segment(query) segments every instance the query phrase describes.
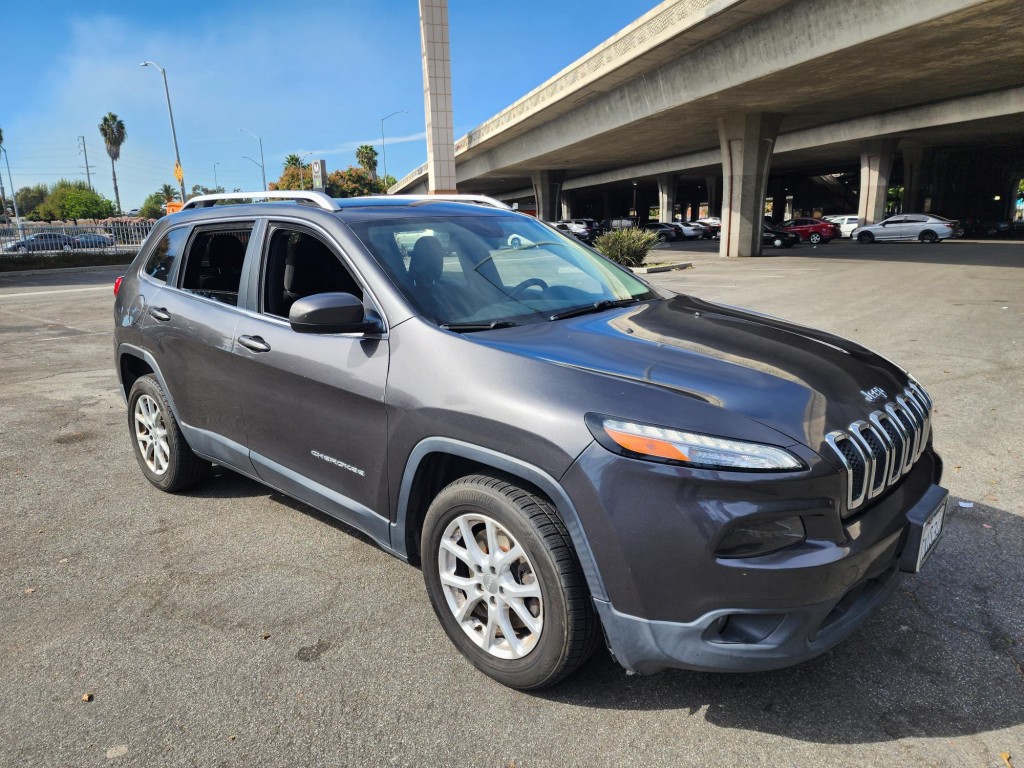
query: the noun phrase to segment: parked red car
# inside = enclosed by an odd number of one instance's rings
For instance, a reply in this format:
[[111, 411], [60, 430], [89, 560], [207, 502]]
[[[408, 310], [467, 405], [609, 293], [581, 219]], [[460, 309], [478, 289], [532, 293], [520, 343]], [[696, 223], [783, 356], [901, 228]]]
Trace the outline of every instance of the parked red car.
[[813, 218], [800, 218], [784, 222], [780, 227], [785, 230], [799, 235], [802, 241], [807, 241], [813, 244], [826, 243], [833, 239], [841, 236], [841, 231], [839, 227], [831, 222]]

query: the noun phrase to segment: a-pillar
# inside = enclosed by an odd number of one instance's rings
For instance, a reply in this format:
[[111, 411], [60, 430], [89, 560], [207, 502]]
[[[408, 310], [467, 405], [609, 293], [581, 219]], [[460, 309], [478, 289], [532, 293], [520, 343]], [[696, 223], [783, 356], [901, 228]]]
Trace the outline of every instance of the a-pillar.
[[725, 116], [717, 120], [723, 165], [722, 221], [720, 255], [731, 257], [761, 256], [764, 213], [764, 201], [772, 154], [782, 116], [768, 113], [751, 113]]
[[536, 203], [536, 217], [543, 221], [556, 221], [560, 216], [561, 209], [560, 197], [561, 187], [564, 176], [564, 171], [556, 171], [544, 170], [532, 172], [531, 177]]
[[672, 174], [659, 174], [657, 178], [659, 197], [659, 221], [663, 223], [671, 223], [674, 219], [674, 211], [676, 199], [676, 177]]
[[884, 219], [889, 180], [897, 144], [897, 139], [877, 139], [864, 142], [861, 148], [861, 172], [858, 215], [861, 225], [876, 223]]
[[720, 178], [716, 175], [710, 175], [705, 177], [705, 181], [708, 195], [707, 199], [708, 207], [708, 217], [720, 216], [722, 208], [722, 200], [720, 192]]
[[930, 164], [931, 150], [925, 148], [922, 143], [901, 141], [899, 146], [903, 159], [904, 190], [901, 205], [903, 213], [924, 212], [923, 195], [926, 185], [925, 181], [927, 170]]

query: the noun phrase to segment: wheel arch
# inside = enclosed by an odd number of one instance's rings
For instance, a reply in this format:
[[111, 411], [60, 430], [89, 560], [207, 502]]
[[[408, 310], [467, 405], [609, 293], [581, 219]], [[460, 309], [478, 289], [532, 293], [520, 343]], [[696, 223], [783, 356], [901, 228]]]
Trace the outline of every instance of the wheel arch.
[[480, 473], [500, 476], [541, 497], [554, 508], [568, 531], [592, 596], [598, 599], [608, 599], [595, 558], [575, 507], [557, 480], [540, 468], [516, 458], [484, 447], [448, 438], [434, 437], [422, 440], [411, 452], [402, 476], [396, 518], [391, 527], [391, 548], [399, 556], [415, 564], [420, 563], [419, 545], [423, 522], [430, 503], [440, 490], [459, 477]]

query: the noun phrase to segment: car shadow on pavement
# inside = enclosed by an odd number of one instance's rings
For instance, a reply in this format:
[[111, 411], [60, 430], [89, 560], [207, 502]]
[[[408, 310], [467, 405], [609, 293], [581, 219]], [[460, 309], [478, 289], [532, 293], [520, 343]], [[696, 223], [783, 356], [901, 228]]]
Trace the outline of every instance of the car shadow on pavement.
[[535, 694], [545, 699], [577, 706], [625, 710], [684, 709], [722, 727], [763, 732], [816, 743], [845, 744], [888, 741], [909, 737], [953, 737], [1024, 725], [1024, 567], [1024, 517], [986, 506], [961, 507], [953, 500], [943, 541], [920, 575], [906, 577], [896, 593], [867, 624], [825, 655], [788, 669], [758, 674], [714, 674], [672, 670], [648, 677], [627, 677], [606, 651], [596, 654], [586, 666], [554, 689]]

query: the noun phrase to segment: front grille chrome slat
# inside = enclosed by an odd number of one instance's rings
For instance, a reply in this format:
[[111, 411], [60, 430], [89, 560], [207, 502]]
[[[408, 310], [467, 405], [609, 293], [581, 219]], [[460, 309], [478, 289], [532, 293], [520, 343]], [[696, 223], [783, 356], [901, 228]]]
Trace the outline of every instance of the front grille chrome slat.
[[932, 401], [920, 386], [912, 382], [905, 390], [873, 412], [864, 420], [853, 421], [845, 430], [833, 430], [825, 438], [843, 465], [846, 478], [847, 492], [845, 517], [858, 509], [867, 501], [878, 497], [907, 474], [924, 452], [930, 438]]

